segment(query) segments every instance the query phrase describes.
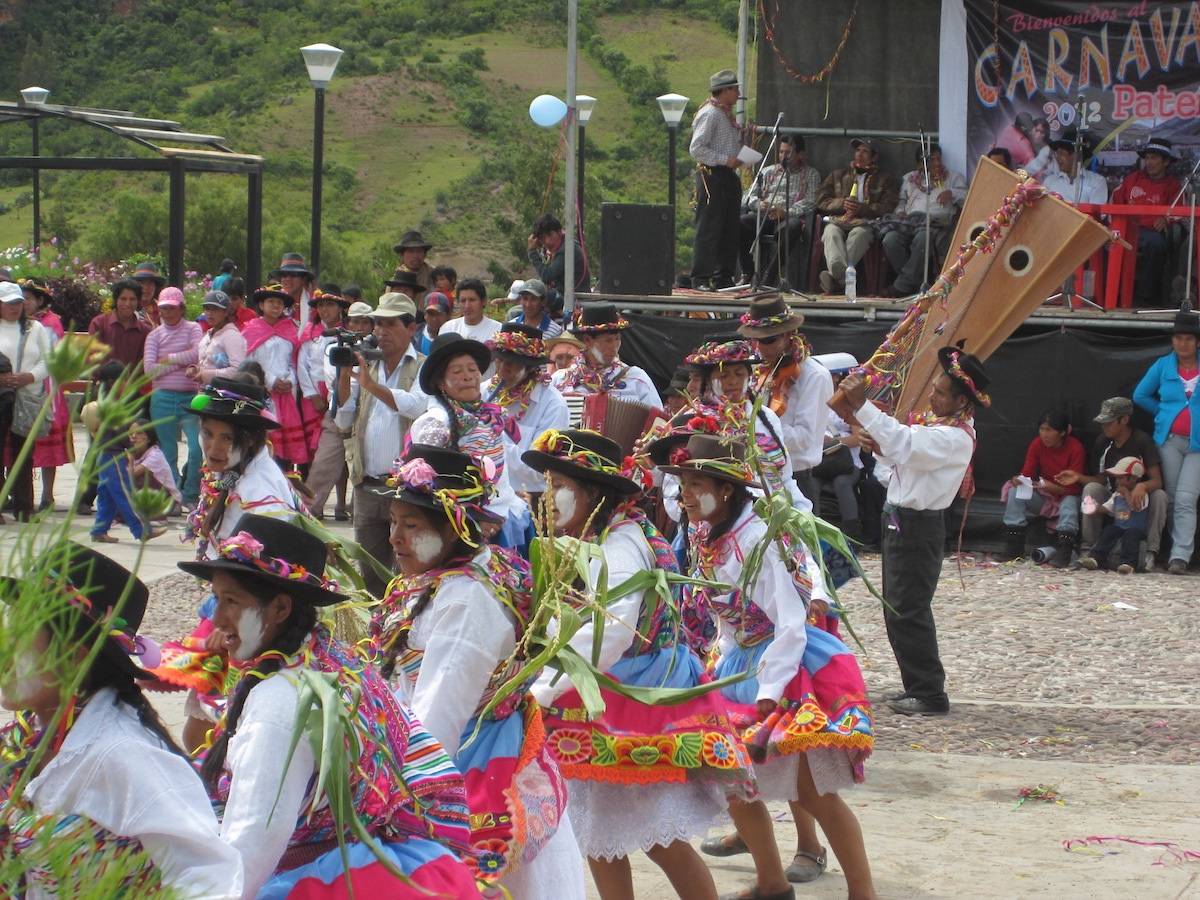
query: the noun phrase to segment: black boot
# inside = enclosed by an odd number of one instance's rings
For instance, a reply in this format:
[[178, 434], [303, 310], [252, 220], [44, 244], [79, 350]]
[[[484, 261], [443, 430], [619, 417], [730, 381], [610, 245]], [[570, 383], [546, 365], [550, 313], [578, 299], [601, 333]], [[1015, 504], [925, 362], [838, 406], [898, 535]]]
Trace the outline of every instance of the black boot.
[[1076, 539], [1076, 535], [1072, 534], [1063, 534], [1061, 533], [1057, 535], [1055, 555], [1052, 562], [1053, 567], [1061, 569], [1065, 569], [1069, 567], [1071, 561]]
[[1002, 561], [1011, 561], [1023, 557], [1025, 552], [1026, 527], [1022, 526], [1015, 527], [1005, 526], [1004, 530], [1005, 548], [1001, 557]]

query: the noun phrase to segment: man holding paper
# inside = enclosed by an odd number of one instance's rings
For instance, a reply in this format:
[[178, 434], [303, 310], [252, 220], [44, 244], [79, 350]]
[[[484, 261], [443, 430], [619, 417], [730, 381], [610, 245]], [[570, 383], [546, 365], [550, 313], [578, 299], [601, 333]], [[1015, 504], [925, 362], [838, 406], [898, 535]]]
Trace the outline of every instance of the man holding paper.
[[693, 133], [688, 152], [697, 163], [696, 186], [697, 208], [692, 274], [693, 287], [714, 290], [732, 286], [739, 256], [741, 184], [735, 170], [742, 165], [755, 165], [763, 156], [743, 144], [741, 130], [732, 112], [739, 95], [739, 84], [735, 73], [725, 68], [710, 77], [710, 98], [700, 107], [693, 120]]
[[827, 271], [820, 272], [820, 283], [823, 291], [829, 294], [844, 290], [846, 269], [850, 265], [857, 266], [875, 239], [872, 221], [892, 212], [898, 203], [899, 188], [894, 178], [877, 170], [877, 149], [870, 140], [854, 139], [851, 143], [853, 157], [851, 166], [829, 173], [818, 191], [817, 206], [820, 212], [825, 213], [822, 236]]

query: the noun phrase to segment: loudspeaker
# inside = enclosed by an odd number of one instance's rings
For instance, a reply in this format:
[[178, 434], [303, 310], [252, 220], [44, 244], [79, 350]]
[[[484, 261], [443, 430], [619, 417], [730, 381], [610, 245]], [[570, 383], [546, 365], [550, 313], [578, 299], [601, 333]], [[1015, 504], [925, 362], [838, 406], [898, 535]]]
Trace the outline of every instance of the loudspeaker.
[[602, 245], [600, 279], [600, 292], [633, 295], [670, 295], [674, 281], [674, 214], [670, 205], [632, 204], [606, 202], [601, 204], [601, 229]]

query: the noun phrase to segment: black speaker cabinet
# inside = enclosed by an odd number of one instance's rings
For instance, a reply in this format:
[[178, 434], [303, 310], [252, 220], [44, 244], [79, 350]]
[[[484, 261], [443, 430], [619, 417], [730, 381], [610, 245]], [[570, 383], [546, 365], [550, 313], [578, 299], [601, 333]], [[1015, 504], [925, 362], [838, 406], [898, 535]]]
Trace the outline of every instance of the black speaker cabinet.
[[601, 207], [602, 248], [600, 276], [600, 293], [639, 295], [670, 295], [674, 280], [674, 215], [670, 205], [632, 204], [605, 202]]

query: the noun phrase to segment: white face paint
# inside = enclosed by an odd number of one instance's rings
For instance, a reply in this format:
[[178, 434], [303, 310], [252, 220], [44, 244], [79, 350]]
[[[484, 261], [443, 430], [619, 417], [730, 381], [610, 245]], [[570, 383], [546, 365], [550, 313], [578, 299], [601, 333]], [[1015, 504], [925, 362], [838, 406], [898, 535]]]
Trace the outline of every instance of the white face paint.
[[416, 535], [412, 539], [412, 551], [421, 564], [429, 566], [439, 560], [444, 550], [444, 540], [433, 528]]
[[238, 447], [234, 447], [229, 450], [227, 465], [226, 463], [227, 469], [232, 469], [239, 465], [242, 459], [242, 452]]
[[567, 487], [557, 487], [554, 492], [553, 499], [555, 510], [555, 524], [557, 528], [562, 528], [575, 517], [577, 506], [575, 492]]
[[604, 355], [598, 346], [593, 345], [587, 352], [596, 363], [603, 365], [605, 362]]
[[257, 655], [261, 647], [263, 634], [265, 629], [262, 613], [260, 609], [244, 609], [238, 622], [237, 629], [239, 643], [236, 649], [231, 654], [233, 658], [239, 661], [245, 661]]
[[22, 650], [14, 660], [13, 680], [3, 691], [4, 700], [9, 708], [19, 707], [25, 701], [39, 693], [44, 684], [44, 677], [40, 669], [38, 654], [30, 650]]
[[707, 519], [713, 515], [718, 505], [716, 497], [712, 494], [708, 493], [703, 493], [697, 495], [697, 501], [702, 518]]

